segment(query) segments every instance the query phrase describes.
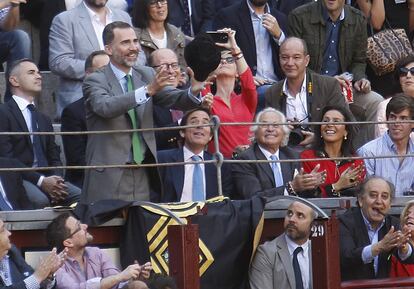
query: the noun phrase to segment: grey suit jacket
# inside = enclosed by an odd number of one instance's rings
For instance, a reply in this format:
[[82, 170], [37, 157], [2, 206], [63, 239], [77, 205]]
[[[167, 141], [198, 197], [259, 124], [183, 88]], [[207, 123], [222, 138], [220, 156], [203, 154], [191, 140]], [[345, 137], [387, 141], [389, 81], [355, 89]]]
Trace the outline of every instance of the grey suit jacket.
[[[273, 240], [260, 245], [257, 250], [249, 271], [249, 280], [251, 289], [275, 289], [279, 288], [288, 289], [295, 289], [296, 287], [295, 278], [291, 259], [284, 234], [283, 234]], [[309, 270], [310, 284], [309, 288], [312, 288], [312, 271], [310, 266]], [[311, 245], [309, 245], [308, 255], [309, 253], [309, 264], [312, 264], [311, 253]]]
[[[139, 128], [153, 128], [153, 103], [165, 107], [171, 107], [183, 110], [192, 109], [200, 104], [189, 98], [188, 90], [180, 90], [170, 87], [166, 87], [159, 93], [151, 98], [144, 104], [137, 106], [134, 92], [124, 93], [120, 84], [110, 66], [110, 64], [85, 78], [83, 89], [85, 99], [87, 127], [89, 131], [112, 130], [123, 130], [132, 128], [131, 121], [127, 114], [128, 110], [135, 107]], [[127, 133], [120, 133], [116, 134], [89, 134], [86, 152], [86, 165], [95, 165], [126, 164], [129, 160], [131, 149], [131, 135]], [[84, 189], [81, 199], [82, 204], [104, 199], [116, 199], [125, 197], [117, 197], [120, 192], [116, 192], [124, 169], [99, 169], [85, 170]], [[133, 67], [132, 75], [135, 90], [150, 82], [154, 76], [154, 70], [144, 66]], [[156, 162], [156, 143], [153, 131], [141, 132], [146, 151], [144, 163]], [[150, 181], [152, 186], [160, 183], [157, 170], [148, 170], [153, 177]]]
[[[50, 28], [49, 41], [49, 66], [52, 72], [56, 73], [60, 79], [59, 87], [57, 92], [58, 104], [58, 109], [61, 110], [66, 106], [82, 97], [82, 82], [85, 75], [85, 60], [92, 52], [101, 49], [85, 4], [83, 2], [71, 10], [62, 12], [54, 18]], [[113, 21], [123, 21], [131, 24], [131, 18], [125, 11], [112, 9], [113, 17]], [[62, 111], [58, 111], [59, 116]]]

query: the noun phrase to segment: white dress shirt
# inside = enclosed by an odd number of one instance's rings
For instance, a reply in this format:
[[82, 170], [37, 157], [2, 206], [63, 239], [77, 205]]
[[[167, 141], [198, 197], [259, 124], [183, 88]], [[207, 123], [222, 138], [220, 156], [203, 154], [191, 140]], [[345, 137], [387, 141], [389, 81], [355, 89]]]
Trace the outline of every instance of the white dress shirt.
[[0, 179], [0, 192], [3, 198], [7, 204], [8, 205], [9, 205], [11, 209], [14, 209], [12, 205], [11, 204], [8, 199], [4, 188], [2, 184], [1, 177]]
[[113, 14], [109, 7], [106, 7], [107, 11], [106, 16], [105, 23], [101, 23], [99, 15], [96, 12], [92, 10], [84, 3], [83, 3], [85, 6], [87, 10], [91, 20], [92, 25], [98, 41], [100, 49], [103, 50], [104, 48], [103, 39], [102, 34], [103, 36], [103, 31], [106, 25], [112, 23], [113, 21]]
[[[274, 155], [280, 160], [279, 153], [279, 149], [273, 154], [269, 152], [269, 151], [262, 147], [263, 146], [258, 145], [259, 148], [266, 158], [267, 160], [272, 161], [271, 156]], [[280, 174], [283, 180], [283, 174], [281, 169], [281, 165], [280, 162], [275, 162], [276, 166], [280, 172]], [[289, 194], [285, 188], [284, 193], [284, 195], [289, 195]], [[273, 172], [272, 166], [272, 163], [269, 162], [269, 165]], [[285, 180], [282, 181], [285, 182]], [[276, 183], [276, 180], [275, 181]]]
[[[183, 202], [190, 202], [192, 201], [193, 189], [193, 182], [194, 164], [186, 164], [184, 167], [184, 178], [183, 189], [180, 201]], [[193, 162], [192, 158], [195, 154], [185, 147], [187, 146], [183, 146], [184, 162]], [[205, 170], [205, 166], [204, 164], [200, 164], [201, 170], [202, 170], [204, 190], [204, 193], [206, 193], [206, 187]], [[200, 152], [202, 153], [196, 154], [202, 159], [200, 160], [204, 160], [204, 151]]]
[[299, 121], [308, 122], [307, 115], [308, 117], [307, 101], [306, 74], [305, 76], [301, 88], [300, 92], [296, 95], [292, 95], [288, 89], [287, 83], [287, 79], [284, 80], [283, 87], [283, 93], [287, 96], [286, 103], [286, 117], [289, 121], [295, 119]]

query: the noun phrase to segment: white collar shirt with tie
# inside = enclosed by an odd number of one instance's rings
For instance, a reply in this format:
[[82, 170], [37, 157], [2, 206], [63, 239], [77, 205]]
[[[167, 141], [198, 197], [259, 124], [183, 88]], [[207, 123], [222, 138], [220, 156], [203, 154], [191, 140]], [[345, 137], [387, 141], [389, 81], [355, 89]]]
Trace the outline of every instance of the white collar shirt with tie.
[[[280, 160], [279, 153], [279, 149], [273, 154], [264, 148], [262, 146], [258, 145], [259, 148], [264, 155], [267, 160], [272, 161], [271, 156], [274, 155]], [[287, 181], [285, 180], [283, 180], [283, 175], [280, 162], [275, 162], [276, 166], [276, 167], [279, 171], [282, 178], [283, 183]], [[273, 163], [269, 162], [269, 165], [273, 172], [272, 164]], [[289, 195], [286, 189], [284, 191], [284, 195]]]
[[4, 187], [2, 183], [2, 180], [0, 176], [0, 190], [1, 196], [2, 196], [4, 200], [11, 209], [13, 209], [13, 207], [9, 201], [6, 194]]
[[[309, 248], [309, 238], [305, 243], [300, 246], [303, 250], [299, 253], [298, 252], [297, 257], [299, 265], [301, 271], [303, 286], [304, 289], [309, 289], [310, 281], [310, 271]], [[290, 258], [290, 263], [294, 262], [293, 261], [293, 254], [295, 250], [299, 245], [295, 243], [286, 235], [285, 236], [286, 240]]]
[[[183, 189], [180, 201], [183, 202], [191, 202], [192, 198], [193, 188], [192, 189], [193, 184], [194, 164], [186, 164], [184, 167], [184, 180]], [[184, 162], [193, 162], [192, 158], [195, 154], [189, 150], [186, 146], [183, 146]], [[202, 171], [204, 188], [204, 192], [206, 192], [205, 166], [204, 164], [200, 164], [201, 169]], [[204, 151], [200, 152], [202, 153], [196, 154], [202, 159], [200, 160], [204, 160]]]

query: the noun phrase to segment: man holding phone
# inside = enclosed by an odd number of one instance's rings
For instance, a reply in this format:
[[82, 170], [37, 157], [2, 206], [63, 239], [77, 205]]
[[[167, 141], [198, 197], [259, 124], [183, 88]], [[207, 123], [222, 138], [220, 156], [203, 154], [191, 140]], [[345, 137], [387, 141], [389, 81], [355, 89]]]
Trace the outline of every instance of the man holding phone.
[[285, 40], [285, 33], [282, 31], [287, 31], [287, 20], [285, 15], [275, 9], [271, 9], [267, 0], [243, 0], [241, 2], [225, 8], [219, 11], [213, 23], [214, 29], [230, 28], [236, 31], [236, 41], [243, 53], [247, 63], [252, 70], [259, 97], [257, 111], [264, 109], [264, 92], [269, 86], [282, 78], [283, 74], [280, 69], [278, 57], [279, 53], [279, 45]]

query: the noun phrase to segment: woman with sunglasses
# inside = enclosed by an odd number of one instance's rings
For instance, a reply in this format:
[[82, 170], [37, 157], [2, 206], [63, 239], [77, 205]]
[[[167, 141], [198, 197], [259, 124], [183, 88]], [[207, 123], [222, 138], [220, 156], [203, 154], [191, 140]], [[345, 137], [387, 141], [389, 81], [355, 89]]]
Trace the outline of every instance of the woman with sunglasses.
[[[235, 39], [235, 31], [228, 28], [217, 31], [228, 34], [228, 43], [216, 43], [216, 45], [222, 47], [221, 58], [221, 62], [215, 72], [216, 78], [215, 84], [216, 90], [213, 103], [211, 109], [212, 114], [218, 115], [221, 122], [252, 122], [255, 114], [257, 103], [257, 94], [252, 73], [245, 60], [242, 52], [238, 46]], [[219, 145], [221, 153], [227, 158], [231, 158], [235, 149], [249, 144], [249, 126], [221, 126], [219, 134]], [[237, 77], [240, 79], [241, 93], [237, 94], [234, 90]], [[212, 141], [209, 146], [209, 151], [212, 153], [216, 152]]]
[[180, 67], [185, 69], [186, 65], [184, 57], [185, 37], [183, 33], [178, 28], [173, 25], [168, 23], [168, 4], [167, 0], [135, 0], [133, 6], [132, 17], [133, 23], [136, 27], [136, 33], [143, 52], [145, 53], [146, 61], [148, 63], [149, 56], [154, 50], [162, 48], [168, 48], [172, 50], [176, 53]]
[[301, 153], [302, 165], [305, 173], [311, 172], [318, 165], [320, 166], [319, 171], [326, 170], [326, 177], [324, 183], [315, 190], [315, 195], [310, 197], [330, 197], [353, 196], [355, 188], [365, 177], [365, 169], [363, 165], [363, 160], [331, 160], [311, 161], [307, 159], [321, 158], [350, 157], [355, 156], [352, 141], [355, 136], [355, 129], [353, 125], [343, 124], [334, 124], [338, 122], [348, 122], [353, 119], [349, 112], [344, 109], [340, 106], [325, 106], [322, 111], [322, 118], [320, 121], [325, 123], [316, 126], [314, 141], [312, 145], [312, 149], [306, 150]]
[[[395, 71], [394, 72], [394, 78], [396, 83], [398, 83], [399, 91], [406, 95], [414, 98], [414, 55], [410, 55], [401, 59], [397, 62]], [[378, 122], [386, 121], [386, 107], [391, 99], [392, 98], [388, 98], [381, 102], [378, 107], [377, 118]], [[382, 135], [387, 132], [388, 128], [387, 124], [377, 124], [375, 133], [377, 137]], [[414, 141], [414, 135], [412, 132], [411, 137]]]

